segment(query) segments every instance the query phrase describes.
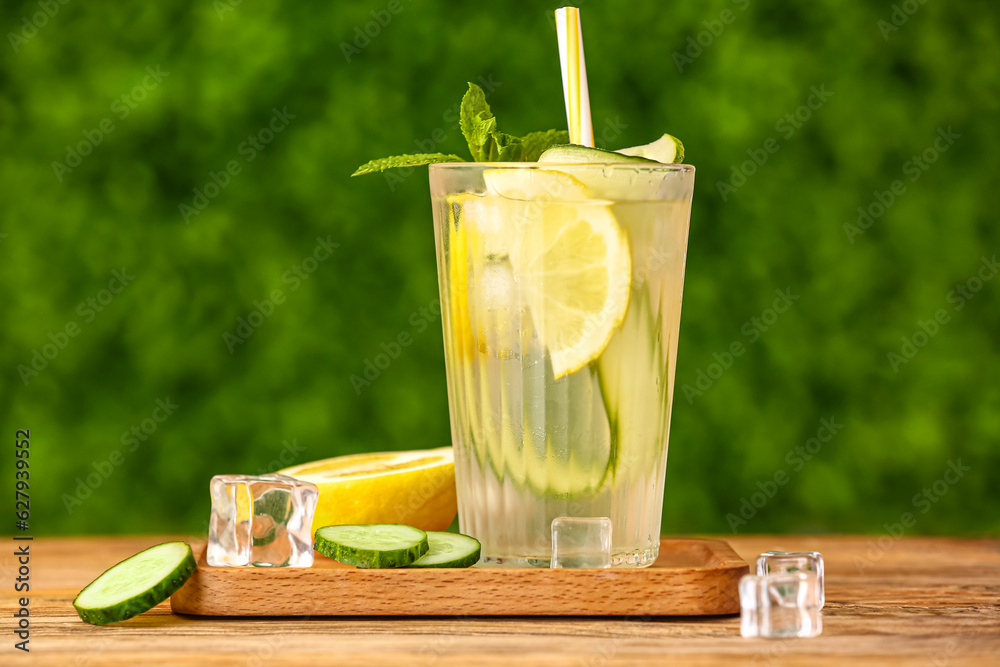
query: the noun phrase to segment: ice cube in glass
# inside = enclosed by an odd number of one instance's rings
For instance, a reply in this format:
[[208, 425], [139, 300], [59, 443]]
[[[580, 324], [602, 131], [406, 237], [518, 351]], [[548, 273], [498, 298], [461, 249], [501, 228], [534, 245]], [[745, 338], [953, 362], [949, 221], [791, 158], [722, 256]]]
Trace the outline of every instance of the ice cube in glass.
[[612, 561], [611, 554], [612, 538], [612, 520], [607, 517], [556, 517], [551, 524], [552, 551], [550, 568], [610, 568]]

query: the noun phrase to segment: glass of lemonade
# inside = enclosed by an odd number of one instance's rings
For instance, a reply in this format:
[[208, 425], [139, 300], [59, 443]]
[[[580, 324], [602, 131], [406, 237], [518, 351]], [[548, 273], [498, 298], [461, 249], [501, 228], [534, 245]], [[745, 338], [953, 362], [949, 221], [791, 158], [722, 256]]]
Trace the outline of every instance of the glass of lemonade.
[[650, 566], [658, 554], [665, 467], [694, 172], [692, 165], [647, 163], [562, 164], [558, 163], [447, 163], [430, 165], [430, 172], [449, 399], [461, 531], [482, 541], [482, 567], [550, 567], [552, 520], [561, 517], [608, 517], [612, 523], [612, 567]]

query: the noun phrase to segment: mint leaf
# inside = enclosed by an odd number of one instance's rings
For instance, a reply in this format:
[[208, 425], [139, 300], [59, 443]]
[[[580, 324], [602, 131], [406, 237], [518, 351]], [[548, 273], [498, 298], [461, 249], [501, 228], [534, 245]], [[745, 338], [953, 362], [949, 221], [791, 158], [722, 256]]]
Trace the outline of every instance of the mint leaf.
[[485, 117], [485, 113], [481, 113], [479, 118], [473, 119], [469, 142], [470, 151], [474, 161], [490, 161], [490, 154], [493, 142], [493, 134], [497, 132], [496, 125], [496, 120], [493, 116]]
[[352, 175], [353, 176], [376, 172], [381, 172], [391, 168], [419, 166], [435, 163], [448, 162], [464, 162], [463, 158], [453, 154], [434, 153], [430, 154], [412, 154], [395, 156], [373, 160], [359, 167]]
[[524, 154], [524, 147], [521, 139], [495, 130], [491, 135], [492, 142], [489, 146], [489, 150], [488, 161], [502, 162], [509, 161], [522, 161]]
[[524, 161], [537, 161], [540, 155], [546, 150], [554, 145], [565, 144], [569, 144], [569, 135], [566, 130], [552, 130], [533, 132], [528, 134], [520, 139], [524, 147], [524, 155], [521, 159]]
[[524, 148], [520, 139], [502, 132], [498, 129], [497, 122], [485, 98], [485, 94], [479, 86], [470, 82], [468, 90], [463, 98], [460, 109], [460, 126], [468, 144], [474, 162], [522, 161], [524, 154]]
[[489, 141], [490, 133], [496, 128], [496, 121], [485, 98], [485, 94], [479, 86], [470, 82], [469, 87], [461, 102], [460, 109], [460, 128], [468, 144], [473, 161], [485, 161], [484, 147]]

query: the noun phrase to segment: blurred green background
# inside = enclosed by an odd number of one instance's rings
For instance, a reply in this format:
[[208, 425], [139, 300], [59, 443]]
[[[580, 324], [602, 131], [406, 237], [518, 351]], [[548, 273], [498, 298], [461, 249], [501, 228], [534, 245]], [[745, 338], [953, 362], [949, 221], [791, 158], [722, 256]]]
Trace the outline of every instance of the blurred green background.
[[[355, 166], [373, 157], [426, 150], [466, 153], [453, 112], [469, 80], [483, 82], [502, 129], [515, 134], [565, 125], [551, 3], [357, 2], [52, 2], [4, 2], [0, 19], [6, 37], [0, 67], [0, 364], [0, 425], [31, 430], [32, 530], [38, 534], [202, 531], [208, 514], [207, 482], [213, 473], [262, 471], [354, 451], [437, 447], [450, 442], [427, 175], [422, 168], [397, 183], [379, 175], [348, 179]], [[664, 532], [882, 531], [907, 511], [917, 518], [912, 533], [985, 534], [1000, 529], [1000, 382], [1000, 282], [990, 261], [1000, 247], [1000, 9], [994, 2], [646, 1], [582, 3], [595, 135], [609, 149], [645, 143], [666, 130], [682, 138], [697, 172], [664, 509]], [[369, 386], [357, 390], [351, 379], [403, 331], [414, 340]], [[793, 306], [771, 312], [778, 290], [789, 291]], [[5, 488], [14, 479], [11, 449], [1, 464]], [[275, 289], [285, 301], [267, 306]], [[260, 325], [240, 330], [239, 317]], [[726, 358], [735, 342], [744, 353]]]

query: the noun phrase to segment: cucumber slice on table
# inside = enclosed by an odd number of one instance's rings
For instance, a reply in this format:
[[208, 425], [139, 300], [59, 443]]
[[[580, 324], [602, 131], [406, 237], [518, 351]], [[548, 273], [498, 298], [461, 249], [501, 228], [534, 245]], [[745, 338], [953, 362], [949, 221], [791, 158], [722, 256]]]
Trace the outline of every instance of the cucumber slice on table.
[[428, 552], [428, 535], [423, 531], [409, 526], [396, 524], [374, 524], [370, 525], [336, 525], [319, 528], [316, 532], [314, 547], [317, 552], [332, 559], [361, 568], [388, 568], [403, 567], [409, 565]]
[[128, 619], [149, 610], [165, 600], [182, 587], [196, 569], [196, 563], [189, 545], [183, 542], [168, 542], [147, 549], [117, 564], [106, 571], [82, 590], [72, 603], [83, 621], [96, 625], [103, 625]]
[[429, 549], [427, 553], [412, 563], [407, 567], [416, 568], [467, 568], [477, 563], [480, 557], [481, 545], [479, 541], [474, 538], [461, 534], [436, 531], [427, 531]]

